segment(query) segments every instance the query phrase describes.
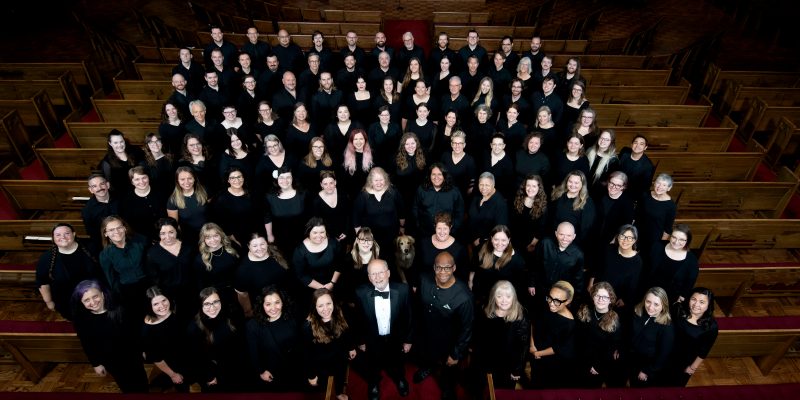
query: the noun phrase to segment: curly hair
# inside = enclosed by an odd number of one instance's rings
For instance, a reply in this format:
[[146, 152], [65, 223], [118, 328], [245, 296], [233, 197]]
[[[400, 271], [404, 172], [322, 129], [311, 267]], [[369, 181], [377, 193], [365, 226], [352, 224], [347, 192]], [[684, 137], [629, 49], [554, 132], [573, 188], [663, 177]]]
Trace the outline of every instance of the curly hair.
[[405, 149], [405, 144], [408, 139], [413, 139], [416, 143], [416, 149], [413, 156], [415, 160], [415, 165], [418, 170], [422, 170], [425, 168], [426, 162], [421, 143], [417, 135], [411, 132], [407, 132], [401, 137], [398, 148], [395, 160], [399, 169], [404, 170], [409, 167], [407, 156]]
[[326, 324], [316, 310], [315, 305], [320, 298], [327, 295], [334, 301], [332, 292], [326, 288], [315, 289], [312, 295], [312, 308], [309, 313], [307, 319], [311, 327], [314, 343], [326, 344], [340, 337], [349, 327], [343, 315], [341, 308], [334, 304], [334, 310], [332, 314], [332, 319], [330, 324]]
[[518, 188], [513, 204], [515, 209], [518, 214], [522, 214], [525, 207], [525, 200], [527, 196], [526, 188], [528, 181], [532, 180], [537, 182], [539, 189], [533, 200], [533, 204], [529, 215], [532, 220], [539, 218], [545, 214], [547, 207], [547, 196], [545, 192], [542, 178], [538, 175], [534, 174], [528, 174]]
[[[612, 308], [617, 299], [616, 293], [610, 283], [604, 281], [595, 283], [590, 289], [590, 298], [594, 298], [600, 290], [605, 289], [609, 294], [609, 310], [599, 320], [598, 325], [602, 331], [610, 333], [617, 331], [621, 326], [619, 315]], [[579, 320], [585, 323], [589, 323], [592, 319], [594, 311], [593, 305], [587, 304], [583, 304], [580, 308], [577, 314]]]

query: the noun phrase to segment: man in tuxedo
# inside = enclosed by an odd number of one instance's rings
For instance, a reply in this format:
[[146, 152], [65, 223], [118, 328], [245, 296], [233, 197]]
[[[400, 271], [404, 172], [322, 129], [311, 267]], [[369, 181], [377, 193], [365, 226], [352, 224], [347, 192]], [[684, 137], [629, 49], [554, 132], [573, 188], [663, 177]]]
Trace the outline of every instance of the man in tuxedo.
[[381, 370], [385, 369], [396, 385], [400, 395], [404, 397], [408, 395], [409, 385], [405, 378], [404, 355], [411, 350], [411, 307], [408, 287], [405, 283], [389, 282], [390, 273], [386, 260], [372, 259], [368, 265], [368, 276], [371, 284], [365, 284], [356, 289], [356, 297], [360, 312], [359, 318], [363, 321], [359, 334], [360, 349], [366, 353], [368, 372], [368, 400], [376, 400], [380, 399], [379, 388]]

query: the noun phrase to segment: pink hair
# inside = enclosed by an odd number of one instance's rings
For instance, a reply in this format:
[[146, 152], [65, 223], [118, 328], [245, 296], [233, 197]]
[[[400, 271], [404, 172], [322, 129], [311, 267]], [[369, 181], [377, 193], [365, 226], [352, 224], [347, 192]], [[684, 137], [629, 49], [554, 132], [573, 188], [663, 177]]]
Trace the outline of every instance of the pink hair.
[[353, 129], [350, 133], [344, 155], [344, 160], [343, 165], [349, 174], [354, 174], [358, 166], [356, 164], [356, 151], [353, 144], [353, 140], [356, 134], [361, 134], [365, 142], [363, 150], [363, 157], [361, 169], [365, 172], [369, 172], [369, 171], [373, 165], [371, 148], [368, 141], [366, 132], [362, 129]]

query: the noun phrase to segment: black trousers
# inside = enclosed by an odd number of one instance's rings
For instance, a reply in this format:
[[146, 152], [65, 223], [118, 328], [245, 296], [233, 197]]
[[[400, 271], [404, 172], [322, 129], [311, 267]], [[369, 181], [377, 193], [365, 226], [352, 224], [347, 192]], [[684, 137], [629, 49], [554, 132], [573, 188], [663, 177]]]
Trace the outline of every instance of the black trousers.
[[377, 384], [381, 378], [381, 371], [385, 370], [390, 377], [395, 381], [405, 376], [405, 369], [404, 365], [405, 359], [405, 355], [402, 351], [402, 343], [396, 339], [392, 338], [388, 335], [376, 338], [368, 343], [366, 350], [367, 368], [367, 378], [370, 385]]

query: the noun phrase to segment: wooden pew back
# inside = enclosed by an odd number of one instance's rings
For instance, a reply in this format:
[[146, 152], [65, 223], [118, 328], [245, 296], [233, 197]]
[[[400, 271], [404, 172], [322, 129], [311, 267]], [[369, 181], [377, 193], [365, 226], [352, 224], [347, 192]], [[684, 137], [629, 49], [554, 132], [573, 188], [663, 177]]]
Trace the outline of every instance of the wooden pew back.
[[131, 145], [140, 146], [144, 144], [146, 135], [151, 132], [154, 133], [158, 132], [159, 123], [152, 122], [142, 123], [137, 122], [131, 123], [105, 123], [67, 122], [67, 129], [68, 132], [78, 147], [85, 148], [102, 148], [107, 145], [107, 135], [112, 129], [116, 129], [122, 132]]
[[82, 220], [46, 220], [35, 219], [31, 220], [0, 220], [0, 251], [43, 251], [53, 245], [52, 241], [34, 240], [25, 239], [30, 236], [50, 238], [53, 227], [59, 223], [68, 223], [72, 225], [77, 235], [81, 237], [87, 237], [86, 230]]
[[643, 126], [676, 127], [699, 127], [703, 125], [710, 111], [711, 106], [697, 105], [662, 105], [640, 104], [592, 104], [597, 114], [596, 121], [599, 126]]
[[169, 81], [159, 80], [130, 80], [114, 79], [114, 83], [117, 91], [124, 100], [161, 100], [165, 101], [170, 97], [174, 90]]
[[725, 128], [725, 121], [720, 128], [690, 127], [650, 127], [628, 126], [613, 126], [608, 128], [615, 130], [617, 147], [629, 146], [635, 136], [640, 134], [646, 137], [648, 141], [647, 154], [663, 151], [680, 152], [725, 152], [730, 144], [737, 127], [729, 118], [724, 117], [731, 125]]
[[654, 164], [656, 174], [665, 173], [670, 175], [675, 181], [751, 181], [756, 173], [757, 168], [763, 157], [763, 153], [757, 152], [733, 153], [729, 152], [717, 153], [710, 152], [702, 153], [670, 152], [652, 152], [648, 156]]
[[581, 70], [581, 76], [586, 80], [589, 93], [594, 85], [614, 86], [666, 86], [672, 70], [647, 70], [625, 69], [592, 69], [588, 68]]
[[[762, 374], [767, 375], [781, 358], [785, 356], [787, 351], [800, 337], [800, 325], [795, 321], [798, 317], [763, 317], [757, 318], [743, 317], [718, 319], [720, 329], [718, 337], [708, 357], [753, 357]], [[726, 328], [726, 326], [734, 325], [747, 318], [745, 323], [751, 327]]]
[[593, 104], [652, 104], [675, 105], [681, 105], [685, 103], [689, 93], [690, 86], [592, 86], [587, 89], [587, 99]]
[[0, 180], [0, 184], [12, 204], [17, 210], [30, 211], [58, 211], [79, 210], [83, 208], [86, 200], [80, 200], [90, 196], [86, 180]]
[[171, 82], [173, 64], [144, 63], [136, 62], [133, 65], [141, 80], [150, 81], [164, 81]]
[[29, 134], [19, 114], [15, 109], [5, 114], [0, 120], [0, 159], [5, 160], [10, 160], [19, 166], [27, 165], [35, 156]]
[[62, 122], [58, 117], [47, 93], [42, 90], [38, 90], [31, 98], [23, 100], [0, 100], [0, 113], [4, 114], [13, 110], [17, 110], [22, 120], [33, 136], [32, 139], [36, 141], [44, 136], [55, 138], [63, 131], [63, 126]]
[[105, 99], [94, 99], [93, 97], [92, 101], [99, 118], [104, 122], [161, 122], [161, 108], [164, 102], [160, 100], [127, 100]]
[[51, 99], [52, 103], [57, 106], [66, 106], [72, 111], [76, 111], [81, 109], [83, 105], [77, 85], [71, 72], [67, 71], [56, 79], [52, 80], [0, 80], [0, 98], [5, 99], [27, 99], [32, 97], [40, 90], [44, 90]]
[[3, 328], [0, 332], [0, 344], [14, 359], [22, 368], [26, 376], [34, 383], [38, 383], [55, 363], [87, 363], [88, 361], [83, 351], [79, 340], [69, 321], [51, 321], [47, 322], [39, 321], [2, 321]]
[[86, 86], [90, 96], [102, 91], [102, 80], [99, 72], [93, 62], [86, 60], [78, 63], [59, 62], [51, 63], [0, 63], [0, 79], [29, 80], [48, 80], [57, 79], [66, 71], [70, 71], [79, 86]]
[[90, 174], [99, 172], [98, 165], [106, 153], [106, 149], [102, 148], [37, 148], [36, 153], [45, 170], [51, 178], [60, 179], [78, 179], [88, 177]]

